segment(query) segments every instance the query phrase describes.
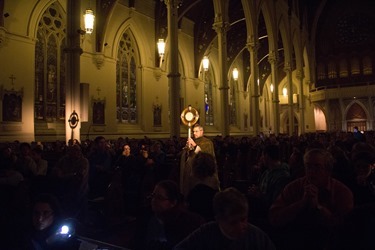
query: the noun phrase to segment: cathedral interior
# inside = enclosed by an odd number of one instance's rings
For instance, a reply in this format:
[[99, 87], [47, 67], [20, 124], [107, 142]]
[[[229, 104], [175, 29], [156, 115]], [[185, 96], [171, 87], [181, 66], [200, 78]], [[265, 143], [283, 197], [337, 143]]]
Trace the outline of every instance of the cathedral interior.
[[[190, 105], [199, 111], [199, 123], [204, 126], [206, 135], [243, 136], [264, 133], [295, 135], [314, 132], [351, 131], [356, 126], [362, 131], [374, 130], [375, 84], [375, 27], [374, 4], [372, 0], [241, 0], [58, 0], [0, 0], [0, 121], [0, 141], [49, 141], [75, 139], [91, 139], [98, 135], [116, 139], [120, 136], [162, 138], [186, 136], [187, 127], [180, 120], [180, 113]], [[95, 16], [93, 27], [87, 27], [84, 18], [85, 10], [91, 10]]]

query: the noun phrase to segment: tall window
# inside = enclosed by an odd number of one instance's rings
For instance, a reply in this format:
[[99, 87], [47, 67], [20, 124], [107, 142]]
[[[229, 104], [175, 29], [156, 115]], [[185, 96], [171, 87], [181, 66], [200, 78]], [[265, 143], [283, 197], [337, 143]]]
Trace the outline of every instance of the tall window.
[[120, 41], [118, 53], [118, 58], [116, 68], [116, 101], [117, 117], [117, 121], [123, 123], [137, 123], [136, 82], [136, 63], [135, 56], [136, 58], [135, 48], [136, 48], [134, 40], [130, 32], [126, 31], [123, 35]]
[[230, 113], [230, 125], [237, 125], [237, 123], [236, 102], [235, 87], [233, 82], [231, 83], [230, 94], [230, 99], [229, 103]]
[[65, 31], [66, 33], [65, 21], [57, 5], [54, 3], [44, 12], [38, 24], [37, 38], [35, 50], [35, 98], [34, 103], [35, 111], [34, 116], [35, 120], [53, 121], [65, 119], [65, 59], [63, 51], [65, 40]]
[[209, 67], [208, 71], [204, 72], [204, 93], [205, 113], [205, 125], [214, 125], [213, 108], [213, 86], [211, 72], [210, 68]]

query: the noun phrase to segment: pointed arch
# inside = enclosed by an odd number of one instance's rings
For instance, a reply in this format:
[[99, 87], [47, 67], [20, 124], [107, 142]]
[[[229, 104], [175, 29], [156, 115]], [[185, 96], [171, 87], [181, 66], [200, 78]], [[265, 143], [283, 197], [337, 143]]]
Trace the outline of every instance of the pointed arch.
[[370, 115], [366, 107], [360, 101], [356, 100], [352, 102], [348, 105], [347, 106], [345, 112], [344, 111], [346, 121], [347, 131], [353, 131], [353, 129], [356, 125], [358, 127], [360, 131], [365, 131], [369, 127], [367, 123], [370, 116]]
[[[286, 111], [281, 114], [281, 121], [283, 132], [283, 133], [288, 134], [289, 134], [289, 116], [288, 111]], [[299, 117], [294, 111], [293, 113], [294, 125], [293, 132], [294, 134], [298, 134]]]
[[[149, 55], [153, 55], [153, 53], [151, 53], [152, 48], [156, 48], [151, 46], [147, 43], [148, 39], [147, 36], [143, 33], [143, 29], [140, 28], [134, 20], [130, 18], [130, 19], [124, 21], [118, 28], [113, 36], [113, 40], [111, 53], [110, 57], [116, 58], [119, 47], [119, 42], [122, 37], [123, 33], [128, 30], [130, 30], [135, 42], [137, 46], [137, 53], [139, 60], [139, 65], [142, 65], [146, 63], [146, 59], [150, 57]], [[110, 41], [111, 39], [109, 35], [108, 34], [107, 36]], [[141, 48], [143, 49], [138, 49]]]
[[124, 31], [124, 32], [119, 42], [116, 64], [116, 120], [121, 123], [135, 124], [139, 122], [139, 116], [137, 108], [139, 100], [140, 84], [136, 84], [141, 77], [138, 68], [140, 60], [139, 51], [135, 38], [130, 28]]
[[[31, 13], [29, 20], [27, 29], [27, 33], [30, 37], [35, 38], [37, 37], [38, 28], [38, 24], [41, 19], [42, 16], [50, 5], [55, 4], [55, 5], [64, 16], [65, 19], [66, 13], [66, 7], [65, 9], [66, 4], [61, 4], [62, 1], [52, 0], [39, 0], [35, 5]], [[63, 1], [64, 3], [67, 1]]]
[[316, 104], [314, 106], [314, 112], [315, 130], [318, 131], [327, 131], [327, 122], [325, 110], [320, 106], [321, 105]]
[[41, 15], [37, 23], [35, 50], [35, 84], [34, 107], [34, 120], [50, 122], [53, 122], [65, 119], [65, 79], [66, 75], [65, 68], [65, 55], [63, 51], [65, 47], [66, 27], [66, 16], [58, 2], [52, 2], [49, 6], [45, 6], [44, 11]]

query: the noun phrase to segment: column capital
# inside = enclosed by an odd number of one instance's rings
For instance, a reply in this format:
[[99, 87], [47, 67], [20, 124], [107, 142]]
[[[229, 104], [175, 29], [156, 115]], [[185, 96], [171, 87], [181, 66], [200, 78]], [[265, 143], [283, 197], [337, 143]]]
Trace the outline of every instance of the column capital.
[[284, 69], [283, 68], [284, 72], [289, 73], [290, 73], [292, 69], [291, 66], [290, 62], [285, 62]]
[[257, 52], [260, 47], [260, 43], [257, 41], [249, 41], [249, 38], [248, 41], [246, 44], [247, 49], [251, 52]]
[[216, 21], [213, 24], [213, 28], [215, 31], [215, 32], [219, 34], [220, 33], [224, 33], [228, 30], [229, 26], [230, 26], [228, 22], [218, 21], [214, 20]]
[[277, 53], [273, 50], [269, 52], [268, 58], [268, 62], [272, 65], [272, 64], [276, 64], [278, 60]]
[[175, 7], [176, 7], [182, 4], [182, 0], [161, 0], [159, 1], [164, 1], [164, 2], [167, 6], [170, 5], [175, 5]]
[[300, 80], [303, 80], [304, 78], [304, 71], [302, 70], [297, 70], [296, 73], [296, 78]]
[[222, 90], [229, 90], [231, 88], [227, 87], [220, 87], [217, 89]]

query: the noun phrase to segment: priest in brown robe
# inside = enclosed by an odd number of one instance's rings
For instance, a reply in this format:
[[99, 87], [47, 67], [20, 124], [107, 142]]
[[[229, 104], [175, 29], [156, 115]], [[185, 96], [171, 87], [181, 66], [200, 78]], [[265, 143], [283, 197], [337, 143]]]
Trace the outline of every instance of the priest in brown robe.
[[[196, 182], [192, 174], [192, 168], [194, 159], [196, 155], [200, 152], [211, 154], [215, 160], [215, 166], [216, 164], [216, 160], [214, 146], [213, 142], [208, 138], [204, 136], [204, 130], [202, 126], [196, 123], [193, 128], [193, 134], [194, 138], [188, 138], [187, 145], [186, 149], [188, 150], [187, 154], [183, 154], [181, 158], [180, 184], [182, 193], [186, 196], [189, 192], [194, 186]], [[217, 165], [216, 170], [214, 175], [210, 181], [209, 179], [209, 186], [215, 189], [220, 189], [220, 184], [217, 171]]]

